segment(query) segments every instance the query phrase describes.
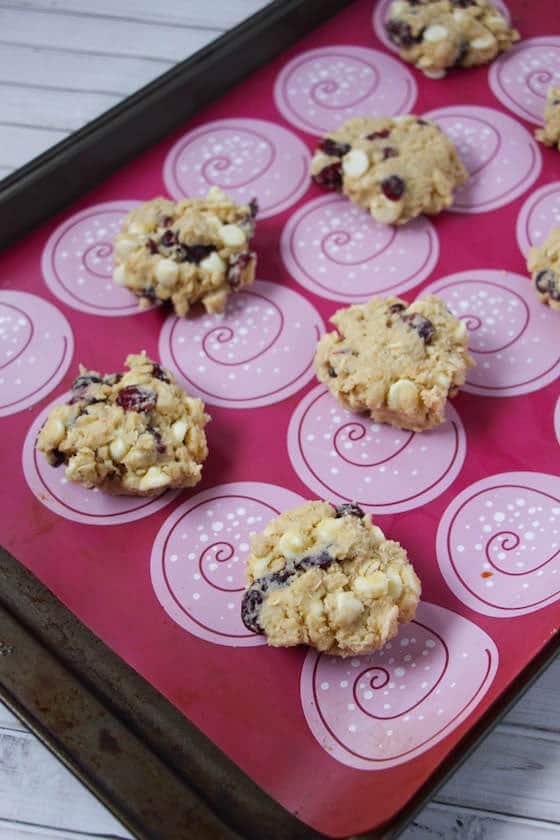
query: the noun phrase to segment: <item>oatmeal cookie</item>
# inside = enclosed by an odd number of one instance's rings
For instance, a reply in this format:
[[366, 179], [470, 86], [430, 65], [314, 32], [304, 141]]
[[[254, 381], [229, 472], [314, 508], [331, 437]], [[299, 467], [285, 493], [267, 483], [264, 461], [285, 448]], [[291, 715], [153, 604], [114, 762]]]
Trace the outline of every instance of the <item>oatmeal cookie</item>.
[[204, 427], [210, 419], [201, 400], [189, 397], [175, 381], [171, 373], [142, 354], [127, 356], [126, 365], [130, 370], [123, 374], [101, 374], [81, 366], [79, 375], [73, 384], [69, 403], [54, 406], [37, 438], [37, 448], [54, 468], [65, 464], [65, 478], [89, 488], [96, 487], [114, 495], [153, 496], [169, 488], [192, 487], [200, 481], [203, 463], [208, 453]]
[[420, 596], [421, 584], [405, 552], [398, 542], [386, 539], [383, 533], [357, 505], [348, 503], [334, 506], [326, 502], [314, 501], [282, 514], [268, 524], [262, 533], [252, 538], [252, 549], [248, 561], [248, 588], [242, 601], [242, 619], [249, 630], [265, 634], [270, 646], [310, 645], [328, 654], [346, 656], [369, 653], [380, 648], [397, 633], [398, 624], [413, 620]]
[[453, 143], [434, 122], [411, 115], [399, 117], [358, 117], [352, 119], [320, 141], [311, 163], [311, 174], [314, 181], [322, 187], [342, 191], [355, 203], [367, 209], [377, 222], [390, 224], [403, 224], [423, 213], [434, 215], [453, 203], [453, 191], [467, 181], [468, 175]]
[[237, 206], [220, 188], [212, 187], [206, 198], [184, 199], [176, 203], [165, 198], [156, 198], [132, 210], [124, 219], [121, 231], [115, 238], [113, 280], [117, 285], [125, 287], [138, 296], [141, 308], [153, 303], [170, 302], [178, 316], [184, 316], [194, 303], [201, 302], [209, 313], [223, 312], [229, 292], [238, 291], [255, 280], [256, 254], [249, 247], [254, 232], [257, 204], [255, 199], [247, 205]]
[[429, 294], [410, 305], [396, 297], [385, 299], [375, 297], [365, 304], [355, 305], [339, 310], [330, 319], [337, 331], [325, 334], [318, 343], [315, 359], [315, 366], [318, 378], [345, 407], [356, 412], [367, 411], [374, 420], [414, 431], [429, 429], [444, 422], [447, 398], [454, 396], [465, 380], [467, 369], [475, 364], [467, 350], [468, 336], [466, 325], [452, 316], [443, 301]]
[[532, 247], [529, 252], [527, 266], [532, 275], [532, 279], [535, 290], [540, 300], [554, 309], [560, 309], [560, 227], [551, 230], [547, 238], [541, 247]]
[[396, 0], [391, 5], [386, 28], [389, 37], [400, 49], [401, 59], [413, 64], [431, 78], [445, 77], [447, 69], [454, 67], [472, 67], [490, 62], [500, 53], [510, 48], [520, 37], [519, 33], [509, 25], [502, 13], [489, 0]]
[[536, 138], [545, 145], [551, 147], [555, 148], [560, 151], [560, 86], [550, 87], [547, 91], [544, 115], [544, 127], [535, 131]]

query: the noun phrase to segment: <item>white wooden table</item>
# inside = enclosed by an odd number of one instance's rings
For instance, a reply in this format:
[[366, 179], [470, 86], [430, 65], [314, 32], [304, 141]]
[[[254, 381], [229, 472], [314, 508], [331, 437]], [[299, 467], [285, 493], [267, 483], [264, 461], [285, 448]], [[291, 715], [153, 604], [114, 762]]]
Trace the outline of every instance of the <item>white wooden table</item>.
[[[0, 178], [12, 171], [265, 4], [260, 0], [168, 0], [162, 3], [151, 0], [0, 0]], [[453, 838], [457, 840], [551, 840], [560, 834], [560, 660], [556, 661], [406, 831], [405, 840], [424, 838]], [[32, 835], [43, 840], [114, 837], [129, 838], [129, 834], [59, 762], [0, 703], [0, 840], [27, 840]]]

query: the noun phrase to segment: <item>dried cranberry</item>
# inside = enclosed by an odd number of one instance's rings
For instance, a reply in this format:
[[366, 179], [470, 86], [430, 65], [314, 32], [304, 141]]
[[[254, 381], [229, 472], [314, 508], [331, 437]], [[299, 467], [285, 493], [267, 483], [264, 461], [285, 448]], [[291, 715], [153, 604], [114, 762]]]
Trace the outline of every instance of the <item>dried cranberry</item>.
[[150, 303], [154, 304], [160, 302], [156, 294], [154, 286], [150, 286], [140, 290], [134, 292], [138, 297], [142, 297], [147, 299]]
[[410, 327], [416, 331], [425, 344], [430, 344], [435, 334], [435, 329], [433, 323], [428, 319], [417, 313], [413, 313], [411, 314], [401, 316], [402, 320], [407, 323]]
[[147, 241], [147, 247], [150, 253], [153, 255], [158, 253], [158, 247], [156, 242], [151, 238], [150, 237]]
[[254, 633], [262, 633], [263, 629], [259, 622], [259, 614], [264, 600], [262, 592], [255, 588], [249, 588], [244, 594], [241, 606], [241, 618], [246, 628]]
[[65, 455], [61, 451], [57, 449], [52, 449], [48, 454], [48, 461], [51, 467], [56, 468], [65, 463], [66, 459]]
[[381, 189], [386, 198], [392, 201], [399, 201], [405, 191], [405, 182], [397, 175], [390, 175], [381, 182]]
[[332, 563], [334, 558], [330, 555], [328, 551], [323, 551], [319, 554], [306, 556], [295, 562], [294, 566], [296, 570], [300, 570], [305, 571], [312, 568], [327, 568]]
[[168, 229], [164, 233], [161, 238], [161, 244], [166, 247], [170, 247], [177, 244], [177, 234], [173, 230]]
[[398, 150], [393, 147], [388, 146], [383, 148], [383, 160], [384, 160], [398, 156], [399, 154]]
[[92, 384], [101, 384], [102, 380], [99, 376], [92, 374], [82, 374], [76, 378], [72, 384], [72, 390], [83, 390]]
[[417, 118], [417, 124], [423, 126], [428, 126], [430, 123], [428, 121], [421, 118]]
[[242, 272], [245, 271], [248, 266], [255, 255], [254, 252], [243, 252], [237, 256], [236, 260], [232, 263], [228, 272], [228, 282], [231, 287], [235, 289], [241, 284], [242, 276]]
[[329, 376], [332, 378], [336, 378], [337, 376], [337, 374], [335, 370], [332, 366], [329, 366], [328, 371]]
[[148, 426], [147, 430], [154, 438], [156, 443], [157, 453], [162, 454], [166, 452], [166, 446], [162, 442], [162, 438], [161, 433], [158, 429]]
[[410, 25], [404, 21], [396, 20], [389, 20], [386, 25], [386, 30], [389, 37], [392, 42], [399, 46], [405, 47], [409, 47], [421, 40], [421, 35], [417, 36], [413, 35]]
[[469, 43], [465, 40], [461, 41], [459, 46], [457, 55], [455, 59], [454, 66], [459, 67], [463, 66], [463, 62], [469, 50]]
[[254, 219], [257, 215], [259, 209], [257, 197], [254, 197], [250, 200], [249, 205], [251, 216]]
[[152, 369], [152, 375], [156, 378], [169, 384], [170, 380], [167, 374], [163, 369], [158, 363], [154, 363]]
[[129, 385], [120, 390], [117, 396], [116, 403], [126, 411], [146, 412], [151, 410], [156, 406], [157, 396], [154, 391], [137, 385]]
[[203, 245], [205, 244], [190, 245], [180, 244], [179, 247], [180, 252], [179, 257], [180, 261], [198, 264], [210, 254], [216, 250], [216, 245]]
[[167, 215], [162, 218], [161, 222], [161, 226], [166, 227], [168, 227], [173, 224], [174, 218], [171, 216]]
[[369, 140], [381, 139], [385, 139], [390, 135], [391, 131], [389, 128], [379, 131], [373, 132], [365, 137]]
[[326, 188], [327, 189], [340, 191], [342, 188], [342, 169], [340, 161], [337, 161], [321, 169], [317, 174], [313, 175], [313, 179], [318, 185]]
[[364, 511], [357, 505], [353, 503], [343, 503], [336, 506], [335, 509], [337, 518], [349, 515], [361, 518], [363, 518], [365, 515]]
[[399, 312], [400, 312], [406, 309], [406, 304], [398, 302], [394, 303], [389, 306], [389, 312], [393, 314]]
[[347, 143], [340, 143], [328, 137], [320, 141], [317, 148], [321, 151], [330, 156], [342, 157], [351, 150], [351, 145]]
[[535, 284], [538, 291], [544, 294], [549, 293], [550, 289], [554, 288], [556, 284], [556, 273], [550, 269], [546, 269], [540, 271], [535, 278]]
[[457, 8], [461, 8], [464, 9], [476, 5], [475, 0], [451, 0], [452, 5]]

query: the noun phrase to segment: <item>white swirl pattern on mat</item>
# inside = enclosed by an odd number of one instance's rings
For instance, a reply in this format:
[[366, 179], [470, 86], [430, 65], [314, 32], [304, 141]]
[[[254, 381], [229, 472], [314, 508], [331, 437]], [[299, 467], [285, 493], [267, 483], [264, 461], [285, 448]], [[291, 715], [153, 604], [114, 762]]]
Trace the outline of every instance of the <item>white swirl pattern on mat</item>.
[[292, 465], [302, 481], [318, 496], [343, 502], [354, 501], [371, 512], [385, 514], [414, 509], [440, 495], [454, 481], [462, 466], [466, 451], [465, 435], [461, 421], [455, 409], [450, 405], [447, 410], [447, 421], [438, 428], [418, 434], [393, 428], [345, 410], [323, 385], [319, 385], [302, 399], [291, 418], [288, 433], [288, 450]]
[[352, 117], [380, 113], [390, 116], [407, 113], [412, 109], [417, 97], [417, 88], [412, 74], [401, 62], [376, 50], [350, 46], [330, 46], [311, 50], [300, 54], [285, 65], [277, 78], [274, 89], [275, 103], [286, 120], [301, 130], [314, 134], [320, 134], [333, 130]]
[[181, 505], [171, 514], [158, 533], [151, 553], [151, 580], [158, 599], [170, 618], [194, 636], [215, 644], [237, 647], [258, 646], [266, 643], [266, 639], [247, 630], [241, 620], [241, 603], [245, 585], [245, 562], [249, 547], [250, 532], [262, 530], [269, 521], [283, 511], [301, 505], [304, 499], [290, 491], [270, 484], [248, 482], [240, 482], [217, 486], [198, 494]]
[[429, 275], [437, 263], [439, 255], [439, 242], [434, 226], [425, 218], [419, 218], [400, 228], [376, 223], [366, 211], [351, 204], [343, 196], [327, 195], [307, 203], [291, 216], [283, 231], [280, 245], [282, 258], [289, 272], [305, 288], [323, 297], [348, 303], [364, 302], [374, 295], [398, 295], [418, 284]]
[[525, 120], [540, 125], [544, 123], [544, 107], [547, 87], [560, 84], [560, 36], [549, 36], [524, 39], [492, 64], [489, 71], [489, 84], [494, 94], [503, 105]]
[[529, 614], [560, 600], [560, 477], [533, 472], [519, 472], [491, 476], [473, 484], [455, 498], [442, 517], [437, 536], [437, 555], [440, 568], [447, 583], [456, 596], [468, 607], [480, 613], [501, 618], [508, 618]]
[[174, 144], [165, 160], [163, 176], [168, 191], [177, 201], [185, 196], [198, 197], [205, 196], [211, 187], [218, 186], [239, 203], [246, 203], [256, 196], [259, 206], [258, 218], [266, 218], [286, 210], [304, 195], [310, 184], [309, 174], [310, 156], [308, 149], [298, 137], [286, 129], [269, 121], [238, 118], [209, 122], [189, 132]]
[[524, 256], [528, 255], [529, 249], [533, 246], [541, 246], [553, 227], [560, 227], [560, 180], [545, 185], [531, 194], [525, 202], [520, 212], [517, 223], [517, 238], [519, 246]]
[[303, 711], [311, 731], [319, 744], [335, 760], [359, 770], [381, 770], [407, 762], [434, 746], [464, 721], [482, 701], [496, 674], [499, 658], [497, 649], [491, 638], [478, 627], [461, 616], [434, 604], [420, 602], [415, 620], [400, 628], [398, 636], [373, 655], [344, 659], [309, 651], [302, 670], [300, 688]]

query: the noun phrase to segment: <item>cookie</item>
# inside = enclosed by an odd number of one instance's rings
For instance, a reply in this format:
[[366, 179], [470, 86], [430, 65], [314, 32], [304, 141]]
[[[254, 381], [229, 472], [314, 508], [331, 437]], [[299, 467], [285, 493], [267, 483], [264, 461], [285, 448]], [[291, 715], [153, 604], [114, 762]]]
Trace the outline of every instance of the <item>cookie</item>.
[[268, 645], [285, 647], [307, 644], [329, 654], [343, 656], [369, 653], [380, 648], [397, 633], [398, 624], [414, 619], [422, 585], [399, 542], [386, 539], [380, 528], [372, 524], [370, 518], [355, 504], [332, 505], [326, 502], [314, 501], [282, 514], [270, 522], [262, 533], [252, 537], [252, 548], [248, 560], [248, 586], [242, 602], [242, 619], [246, 627], [254, 632], [266, 634]]
[[430, 78], [443, 78], [448, 68], [477, 66], [490, 62], [500, 53], [510, 48], [520, 37], [519, 33], [509, 25], [502, 13], [489, 0], [396, 0], [391, 4], [389, 18], [386, 24], [387, 35], [400, 50], [400, 55], [403, 60], [414, 65]]
[[169, 488], [193, 487], [201, 480], [202, 465], [208, 453], [204, 427], [210, 419], [201, 400], [190, 397], [176, 384], [172, 374], [142, 354], [129, 355], [125, 364], [130, 370], [123, 374], [101, 374], [80, 366], [80, 376], [73, 382], [70, 401], [52, 408], [35, 444], [54, 468], [65, 464], [65, 476], [70, 481], [118, 495], [154, 496]]
[[560, 86], [547, 88], [546, 100], [544, 112], [544, 127], [535, 131], [536, 138], [545, 145], [550, 147], [554, 147], [560, 151]]
[[124, 219], [121, 231], [115, 238], [113, 280], [117, 285], [125, 287], [138, 296], [141, 308], [157, 303], [170, 302], [178, 316], [184, 316], [193, 305], [200, 301], [210, 313], [223, 312], [229, 292], [236, 291], [253, 282], [255, 277], [256, 255], [250, 248], [250, 241], [254, 232], [257, 204], [255, 200], [246, 205], [237, 206], [220, 188], [212, 187], [206, 198], [184, 199], [176, 203], [165, 198], [156, 198], [132, 210]]
[[453, 191], [467, 181], [468, 174], [460, 159], [453, 143], [435, 123], [411, 115], [399, 117], [361, 117], [353, 118], [321, 140], [312, 159], [311, 176], [316, 183], [328, 189], [342, 191], [355, 203], [367, 209], [377, 222], [400, 225], [424, 213], [434, 215], [453, 203]]
[[527, 262], [528, 269], [532, 275], [532, 279], [535, 290], [540, 300], [554, 309], [560, 309], [560, 227], [552, 229], [541, 247], [532, 247], [529, 252]]
[[374, 420], [412, 431], [426, 430], [444, 422], [447, 398], [454, 396], [465, 381], [467, 369], [475, 364], [467, 350], [468, 336], [466, 325], [453, 317], [442, 300], [431, 294], [409, 305], [397, 297], [385, 299], [374, 297], [367, 304], [354, 305], [337, 311], [330, 319], [337, 331], [325, 334], [318, 343], [315, 359], [315, 368], [319, 379], [346, 408], [358, 412], [367, 411]]

